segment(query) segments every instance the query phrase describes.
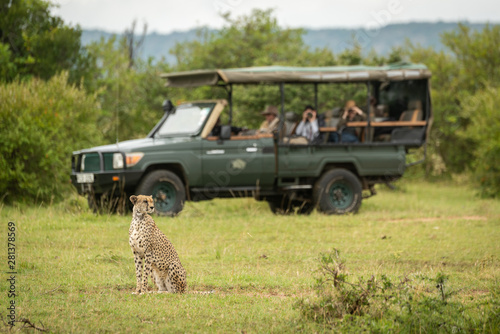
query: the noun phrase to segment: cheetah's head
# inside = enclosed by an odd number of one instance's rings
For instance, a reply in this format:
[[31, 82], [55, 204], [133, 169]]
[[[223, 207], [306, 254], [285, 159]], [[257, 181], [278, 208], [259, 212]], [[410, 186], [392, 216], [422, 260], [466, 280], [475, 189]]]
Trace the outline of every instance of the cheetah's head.
[[132, 195], [131, 197], [130, 195], [130, 200], [134, 205], [134, 212], [141, 213], [152, 213], [154, 210], [154, 202], [152, 196], [138, 195], [139, 196]]

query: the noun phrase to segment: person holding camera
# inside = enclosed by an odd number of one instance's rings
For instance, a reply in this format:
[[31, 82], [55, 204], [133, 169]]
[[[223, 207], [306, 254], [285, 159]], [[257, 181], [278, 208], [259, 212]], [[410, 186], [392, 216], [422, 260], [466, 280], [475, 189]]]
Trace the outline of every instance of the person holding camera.
[[[359, 142], [359, 137], [363, 128], [357, 127], [346, 127], [349, 122], [366, 121], [367, 118], [363, 111], [358, 107], [356, 105], [355, 101], [349, 99], [346, 103], [342, 117], [339, 121], [337, 125], [337, 129], [341, 131], [341, 141], [351, 143], [355, 142]], [[339, 141], [339, 137], [338, 133], [332, 133], [332, 136], [329, 141], [337, 142]]]
[[296, 135], [305, 137], [310, 143], [314, 141], [319, 135], [319, 129], [318, 122], [317, 113], [314, 107], [309, 105], [306, 106], [302, 116], [302, 121], [298, 125], [296, 131], [295, 130]]

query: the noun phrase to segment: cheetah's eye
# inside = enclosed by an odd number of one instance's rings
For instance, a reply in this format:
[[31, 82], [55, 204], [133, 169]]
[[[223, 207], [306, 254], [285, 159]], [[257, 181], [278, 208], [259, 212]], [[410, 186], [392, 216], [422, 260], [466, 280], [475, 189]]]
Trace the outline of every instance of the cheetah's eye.
[[149, 202], [146, 200], [142, 201], [147, 204]]

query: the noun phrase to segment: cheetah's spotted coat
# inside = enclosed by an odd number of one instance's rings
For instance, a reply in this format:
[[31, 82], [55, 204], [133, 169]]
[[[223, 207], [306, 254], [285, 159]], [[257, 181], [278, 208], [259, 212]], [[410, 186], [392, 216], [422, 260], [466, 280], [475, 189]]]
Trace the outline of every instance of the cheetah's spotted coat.
[[146, 196], [142, 195], [136, 196], [134, 195], [129, 198], [134, 205], [132, 222], [129, 231], [129, 243], [134, 254], [137, 285], [136, 289], [134, 293], [139, 294], [147, 292], [147, 286], [148, 278], [151, 272], [155, 282], [160, 292], [184, 293], [186, 289], [186, 273], [172, 244], [167, 238], [159, 229], [150, 215], [154, 210], [154, 204], [152, 196]]

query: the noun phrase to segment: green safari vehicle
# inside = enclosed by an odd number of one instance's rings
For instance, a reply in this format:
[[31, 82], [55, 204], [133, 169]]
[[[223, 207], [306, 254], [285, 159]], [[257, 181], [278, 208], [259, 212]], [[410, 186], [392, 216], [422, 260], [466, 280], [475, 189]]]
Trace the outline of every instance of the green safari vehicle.
[[[182, 210], [185, 202], [225, 198], [251, 197], [268, 202], [271, 210], [278, 214], [296, 213], [308, 214], [315, 209], [326, 214], [343, 214], [358, 211], [363, 199], [375, 194], [374, 185], [394, 181], [401, 177], [409, 165], [407, 155], [416, 149], [423, 148], [424, 154], [432, 117], [429, 83], [431, 73], [423, 64], [397, 64], [385, 66], [289, 67], [278, 66], [194, 71], [164, 74], [167, 87], [219, 86], [227, 91], [227, 98], [188, 102], [174, 106], [168, 101], [164, 105], [165, 114], [146, 138], [86, 149], [73, 152], [71, 180], [78, 192], [87, 197], [92, 208], [126, 206], [128, 196], [135, 194], [153, 195], [157, 214], [175, 216]], [[342, 115], [319, 115], [320, 140], [312, 142], [296, 141], [293, 129], [297, 125], [289, 120], [285, 111], [287, 87], [312, 85], [314, 94], [311, 100], [318, 111], [318, 89], [331, 90], [335, 95], [345, 85], [357, 86], [366, 105], [360, 105], [367, 115], [366, 120], [349, 122], [342, 128], [337, 128], [336, 123]], [[249, 131], [236, 134], [232, 131], [233, 85], [277, 85], [281, 94], [280, 123], [277, 130], [270, 134]], [[359, 140], [350, 143], [342, 142], [342, 131], [351, 127], [361, 128]], [[222, 126], [218, 122], [221, 116], [229, 121]], [[331, 141], [335, 133], [338, 140]]]

